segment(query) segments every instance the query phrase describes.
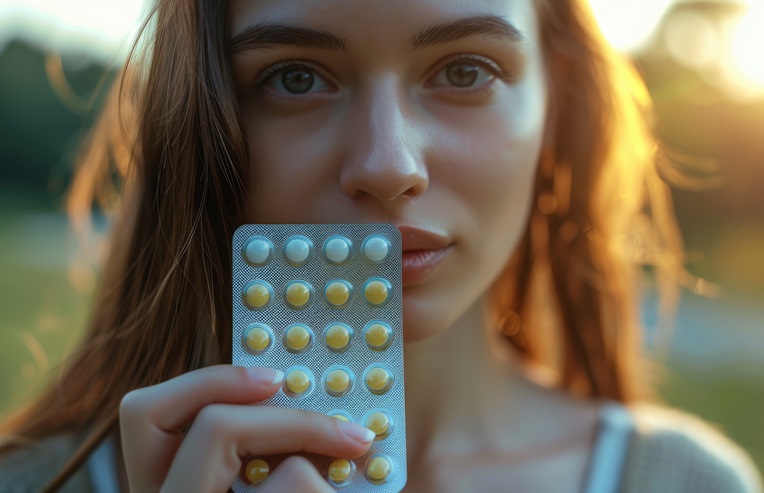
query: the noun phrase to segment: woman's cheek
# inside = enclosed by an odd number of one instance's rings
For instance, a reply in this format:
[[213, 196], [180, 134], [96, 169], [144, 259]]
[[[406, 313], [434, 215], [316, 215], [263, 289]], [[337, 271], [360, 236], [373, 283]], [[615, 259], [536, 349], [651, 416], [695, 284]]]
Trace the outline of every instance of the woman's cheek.
[[248, 139], [250, 143], [250, 162], [253, 185], [261, 194], [269, 195], [286, 200], [290, 196], [301, 196], [307, 198], [320, 190], [320, 185], [326, 181], [328, 170], [332, 169], [337, 156], [332, 127], [328, 125], [305, 127], [304, 123], [298, 122], [293, 126], [283, 122], [273, 122], [268, 125], [251, 126], [248, 132]]
[[456, 129], [450, 138], [445, 138], [439, 146], [443, 170], [431, 170], [431, 176], [442, 180], [471, 198], [475, 198], [500, 195], [505, 198], [511, 196], [526, 195], [532, 186], [532, 179], [540, 153], [541, 131], [529, 132], [519, 136], [515, 126], [505, 118], [493, 121], [484, 121], [480, 128], [466, 126], [462, 129]]

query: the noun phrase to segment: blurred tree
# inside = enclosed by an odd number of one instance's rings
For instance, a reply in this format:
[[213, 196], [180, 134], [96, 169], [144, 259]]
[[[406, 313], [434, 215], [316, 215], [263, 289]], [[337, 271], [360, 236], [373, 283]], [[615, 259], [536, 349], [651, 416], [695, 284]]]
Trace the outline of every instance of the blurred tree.
[[72, 174], [73, 160], [81, 140], [92, 123], [104, 91], [97, 90], [115, 75], [104, 67], [86, 60], [79, 60], [79, 68], [66, 70], [58, 54], [46, 54], [25, 43], [15, 41], [8, 44], [0, 56], [0, 184], [51, 193], [57, 197], [63, 192]]

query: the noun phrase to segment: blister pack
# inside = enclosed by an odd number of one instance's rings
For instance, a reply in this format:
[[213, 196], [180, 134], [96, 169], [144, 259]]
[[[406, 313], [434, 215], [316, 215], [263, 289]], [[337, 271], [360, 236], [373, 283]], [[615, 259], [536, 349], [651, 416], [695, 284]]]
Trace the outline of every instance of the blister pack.
[[[318, 471], [337, 489], [349, 493], [398, 493], [406, 483], [406, 439], [403, 360], [401, 259], [401, 238], [397, 228], [390, 224], [317, 224], [253, 225], [239, 226], [233, 237], [233, 365], [264, 366], [284, 371], [285, 377], [281, 391], [257, 405], [305, 409], [327, 414], [368, 427], [377, 435], [369, 451], [358, 459], [328, 458]], [[246, 458], [244, 471], [232, 486], [236, 493], [254, 493], [274, 465], [265, 457]]]

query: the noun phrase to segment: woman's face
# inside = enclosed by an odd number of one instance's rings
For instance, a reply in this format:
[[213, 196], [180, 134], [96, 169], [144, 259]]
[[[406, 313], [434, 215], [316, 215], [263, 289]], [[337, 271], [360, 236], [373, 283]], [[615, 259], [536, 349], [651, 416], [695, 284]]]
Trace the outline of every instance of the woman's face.
[[251, 157], [249, 220], [254, 223], [332, 223], [389, 222], [401, 227], [404, 241], [404, 316], [406, 341], [418, 340], [446, 329], [481, 300], [516, 248], [529, 216], [534, 176], [544, 136], [547, 108], [547, 91], [533, 0], [282, 0], [233, 0], [231, 7], [232, 67]]

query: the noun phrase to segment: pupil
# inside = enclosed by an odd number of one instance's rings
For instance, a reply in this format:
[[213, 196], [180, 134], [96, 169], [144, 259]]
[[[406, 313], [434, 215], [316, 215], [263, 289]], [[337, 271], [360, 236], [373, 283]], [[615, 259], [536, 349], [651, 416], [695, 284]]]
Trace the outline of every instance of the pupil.
[[306, 70], [302, 69], [293, 69], [283, 73], [282, 78], [282, 82], [284, 86], [289, 92], [297, 94], [305, 93], [310, 90], [313, 84], [314, 80], [313, 74]]
[[447, 78], [450, 83], [458, 87], [468, 87], [474, 84], [478, 76], [478, 67], [471, 64], [463, 63], [450, 66], [447, 70]]

